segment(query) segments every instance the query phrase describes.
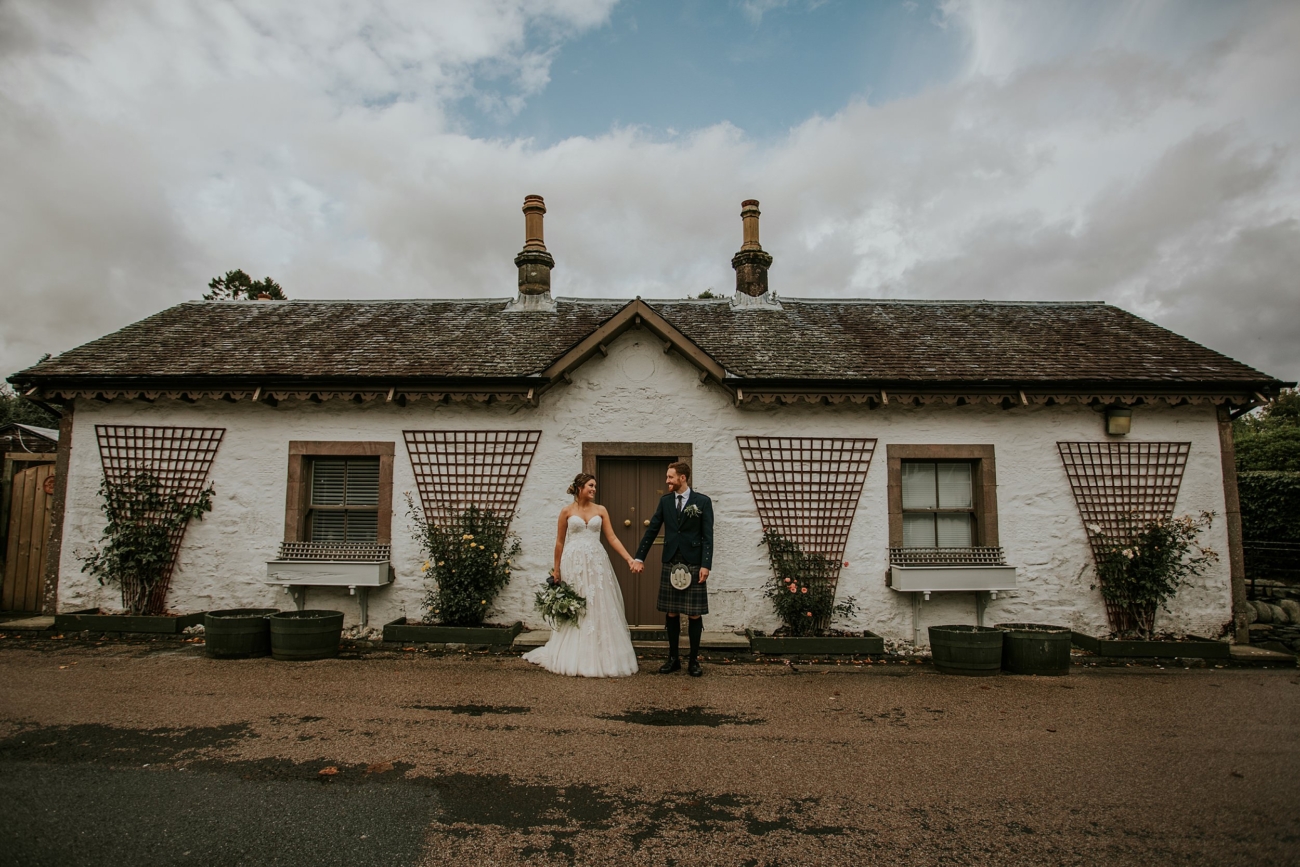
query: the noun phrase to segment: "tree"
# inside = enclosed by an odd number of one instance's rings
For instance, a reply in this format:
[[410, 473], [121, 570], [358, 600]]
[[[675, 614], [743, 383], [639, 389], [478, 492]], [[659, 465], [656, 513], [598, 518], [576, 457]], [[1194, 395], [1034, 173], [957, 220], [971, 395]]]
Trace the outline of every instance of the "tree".
[[260, 294], [268, 294], [272, 300], [287, 300], [282, 287], [268, 276], [259, 281], [254, 281], [240, 268], [214, 278], [208, 284], [210, 292], [203, 295], [203, 300], [212, 301], [256, 300]]
[[1238, 471], [1300, 471], [1300, 392], [1295, 389], [1284, 389], [1260, 410], [1237, 419], [1234, 423], [1234, 440]]
[[58, 418], [47, 410], [17, 394], [8, 384], [0, 383], [0, 427], [12, 423], [19, 423], [48, 428], [58, 426]]

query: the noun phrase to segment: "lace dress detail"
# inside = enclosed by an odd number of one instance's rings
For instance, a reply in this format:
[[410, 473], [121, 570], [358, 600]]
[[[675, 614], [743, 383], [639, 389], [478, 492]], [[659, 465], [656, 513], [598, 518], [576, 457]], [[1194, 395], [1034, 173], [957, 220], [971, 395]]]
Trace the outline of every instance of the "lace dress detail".
[[558, 674], [591, 677], [616, 677], [634, 674], [638, 669], [635, 652], [632, 646], [620, 587], [608, 556], [601, 543], [602, 519], [598, 514], [585, 523], [577, 514], [568, 519], [560, 569], [561, 578], [587, 600], [586, 612], [577, 625], [567, 624], [554, 630], [546, 644], [527, 653], [523, 658]]

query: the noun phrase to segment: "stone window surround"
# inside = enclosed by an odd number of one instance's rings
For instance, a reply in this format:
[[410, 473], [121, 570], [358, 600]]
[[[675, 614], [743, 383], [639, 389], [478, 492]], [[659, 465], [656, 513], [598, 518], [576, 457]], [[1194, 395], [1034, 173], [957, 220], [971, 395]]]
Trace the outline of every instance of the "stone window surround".
[[888, 479], [889, 543], [891, 548], [903, 548], [903, 521], [901, 463], [905, 460], [944, 461], [968, 461], [973, 463], [972, 490], [976, 527], [974, 545], [978, 547], [999, 547], [997, 515], [995, 455], [993, 445], [947, 445], [939, 444], [917, 445], [890, 444], [886, 446]]
[[379, 505], [376, 544], [391, 545], [393, 480], [395, 442], [369, 441], [295, 441], [289, 443], [284, 542], [305, 541], [305, 528], [310, 488], [309, 460], [314, 457], [379, 457]]

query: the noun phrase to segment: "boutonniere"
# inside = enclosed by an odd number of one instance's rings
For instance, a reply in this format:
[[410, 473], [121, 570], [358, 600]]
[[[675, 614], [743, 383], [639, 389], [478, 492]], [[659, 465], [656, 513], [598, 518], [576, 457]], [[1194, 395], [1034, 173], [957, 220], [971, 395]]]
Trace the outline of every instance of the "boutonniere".
[[685, 507], [682, 512], [682, 517], [689, 518], [700, 517], [702, 513], [701, 509], [695, 504], [690, 504]]

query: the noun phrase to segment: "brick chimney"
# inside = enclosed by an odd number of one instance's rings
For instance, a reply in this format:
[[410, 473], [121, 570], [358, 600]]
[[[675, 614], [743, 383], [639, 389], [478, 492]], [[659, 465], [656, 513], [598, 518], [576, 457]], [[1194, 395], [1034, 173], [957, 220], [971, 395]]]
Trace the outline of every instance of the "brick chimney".
[[736, 272], [736, 293], [732, 304], [737, 307], [778, 306], [768, 287], [768, 271], [774, 258], [762, 249], [759, 239], [759, 203], [756, 199], [742, 201], [743, 242], [740, 251], [734, 255], [731, 263]]
[[550, 273], [556, 263], [544, 244], [543, 220], [546, 209], [543, 198], [538, 195], [527, 195], [522, 208], [525, 218], [525, 245], [514, 261], [518, 269], [518, 296], [508, 310], [512, 311], [529, 310], [554, 312], [555, 306], [550, 291]]

